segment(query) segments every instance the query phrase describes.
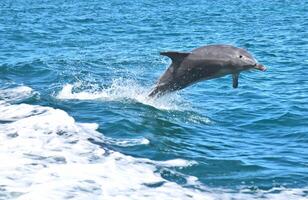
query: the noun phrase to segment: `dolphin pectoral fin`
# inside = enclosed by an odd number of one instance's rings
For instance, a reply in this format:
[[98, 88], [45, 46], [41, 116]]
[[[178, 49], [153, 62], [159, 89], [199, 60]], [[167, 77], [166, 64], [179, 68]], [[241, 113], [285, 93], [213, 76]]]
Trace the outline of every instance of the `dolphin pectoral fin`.
[[238, 83], [239, 73], [234, 73], [233, 75], [232, 73], [233, 83], [233, 88], [237, 88], [238, 87]]
[[187, 56], [191, 54], [192, 53], [181, 52], [169, 51], [167, 52], [160, 52], [160, 55], [163, 55], [168, 57], [173, 61], [171, 62], [177, 63], [181, 63]]

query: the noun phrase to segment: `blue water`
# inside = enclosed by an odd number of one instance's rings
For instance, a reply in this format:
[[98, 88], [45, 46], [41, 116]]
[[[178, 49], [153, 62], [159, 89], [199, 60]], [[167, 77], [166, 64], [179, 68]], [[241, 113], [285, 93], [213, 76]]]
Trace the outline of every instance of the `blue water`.
[[[202, 194], [205, 190], [211, 194], [222, 193], [218, 198], [224, 198], [223, 193], [239, 194], [245, 192], [253, 197], [272, 198], [262, 194], [281, 194], [280, 199], [297, 198], [308, 198], [308, 66], [308, 1], [302, 1], [167, 1], [107, 1], [50, 1], [5, 1], [0, 1], [0, 99], [11, 105], [21, 106], [25, 104], [31, 106], [39, 105], [43, 108], [52, 108], [64, 111], [78, 123], [88, 123], [97, 124], [97, 130], [105, 139], [99, 140], [88, 135], [89, 147], [96, 146], [107, 151], [118, 152], [137, 160], [164, 161], [178, 159], [192, 163], [185, 166], [167, 166], [155, 164], [153, 172], [164, 180], [147, 186], [158, 190], [169, 184], [175, 184], [177, 189], [197, 191]], [[171, 62], [168, 58], [159, 56], [159, 52], [168, 50], [189, 51], [204, 44], [229, 44], [247, 49], [263, 64], [269, 69], [265, 72], [255, 71], [245, 72], [240, 75], [239, 88], [233, 90], [231, 76], [203, 82], [157, 100], [149, 100], [144, 97]], [[8, 166], [7, 171], [0, 176], [0, 198], [16, 198], [32, 192], [22, 190], [17, 192], [19, 186], [1, 181], [18, 173], [27, 173]], [[8, 126], [15, 129], [21, 119], [32, 118], [33, 113], [28, 115], [18, 114], [20, 108], [5, 107], [8, 114], [16, 116], [9, 119], [5, 113], [1, 119], [1, 130]], [[29, 138], [20, 143], [12, 156], [17, 155], [36, 133], [34, 128], [26, 134]], [[15, 90], [20, 87], [29, 88], [31, 95], [23, 96]], [[59, 174], [59, 183], [74, 179]], [[72, 197], [87, 193], [77, 187]], [[96, 198], [106, 197], [103, 188], [101, 193], [93, 193]], [[0, 148], [2, 155], [8, 154], [9, 148]], [[49, 137], [47, 133], [41, 133], [39, 140]], [[111, 179], [117, 176], [117, 170], [109, 174]], [[57, 143], [65, 154], [64, 143]], [[40, 126], [41, 121], [37, 120], [32, 127]], [[52, 126], [57, 117], [47, 121]], [[198, 183], [192, 183], [188, 177], [193, 177]], [[65, 165], [58, 159], [55, 165]], [[9, 139], [1, 144], [10, 143], [14, 139]], [[171, 189], [165, 193], [177, 193]], [[32, 178], [28, 177], [25, 182], [31, 182]], [[95, 162], [95, 158], [91, 158], [89, 163]], [[42, 153], [47, 144], [40, 149]], [[91, 192], [95, 190], [84, 187]]]

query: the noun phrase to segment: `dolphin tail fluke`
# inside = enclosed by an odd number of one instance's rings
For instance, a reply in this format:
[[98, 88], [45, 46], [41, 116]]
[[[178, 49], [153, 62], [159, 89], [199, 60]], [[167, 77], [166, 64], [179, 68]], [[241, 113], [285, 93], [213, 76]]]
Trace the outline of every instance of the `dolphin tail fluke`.
[[155, 95], [157, 94], [157, 90], [156, 92], [155, 87], [148, 95], [148, 97], [155, 97]]
[[148, 95], [148, 96], [154, 98], [152, 97], [157, 97], [161, 96], [161, 94], [160, 90], [156, 85], [156, 87], [152, 89]]
[[149, 97], [153, 97], [157, 98], [162, 96], [172, 91], [173, 90], [168, 87], [169, 86], [163, 85], [158, 85], [160, 84], [157, 85], [152, 89], [148, 95]]

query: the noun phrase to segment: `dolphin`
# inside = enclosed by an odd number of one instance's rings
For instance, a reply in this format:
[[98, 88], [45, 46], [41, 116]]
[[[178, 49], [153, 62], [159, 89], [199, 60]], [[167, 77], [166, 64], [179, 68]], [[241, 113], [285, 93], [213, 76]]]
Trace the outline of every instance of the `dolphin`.
[[161, 52], [160, 55], [169, 57], [172, 61], [171, 65], [159, 79], [156, 85], [148, 95], [150, 97], [158, 97], [170, 92], [182, 89], [200, 81], [218, 78], [232, 73], [233, 83], [233, 88], [238, 88], [238, 81], [240, 72], [252, 69], [257, 69], [261, 71], [266, 71], [266, 67], [259, 63], [247, 50], [229, 45], [208, 45], [197, 48], [190, 52], [177, 52], [175, 51]]

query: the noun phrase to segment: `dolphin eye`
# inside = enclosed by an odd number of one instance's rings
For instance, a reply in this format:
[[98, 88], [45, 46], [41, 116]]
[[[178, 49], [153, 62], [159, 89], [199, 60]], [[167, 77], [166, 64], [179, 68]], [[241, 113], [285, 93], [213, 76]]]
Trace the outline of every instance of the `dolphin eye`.
[[244, 56], [240, 55], [239, 54], [239, 58], [242, 58]]

